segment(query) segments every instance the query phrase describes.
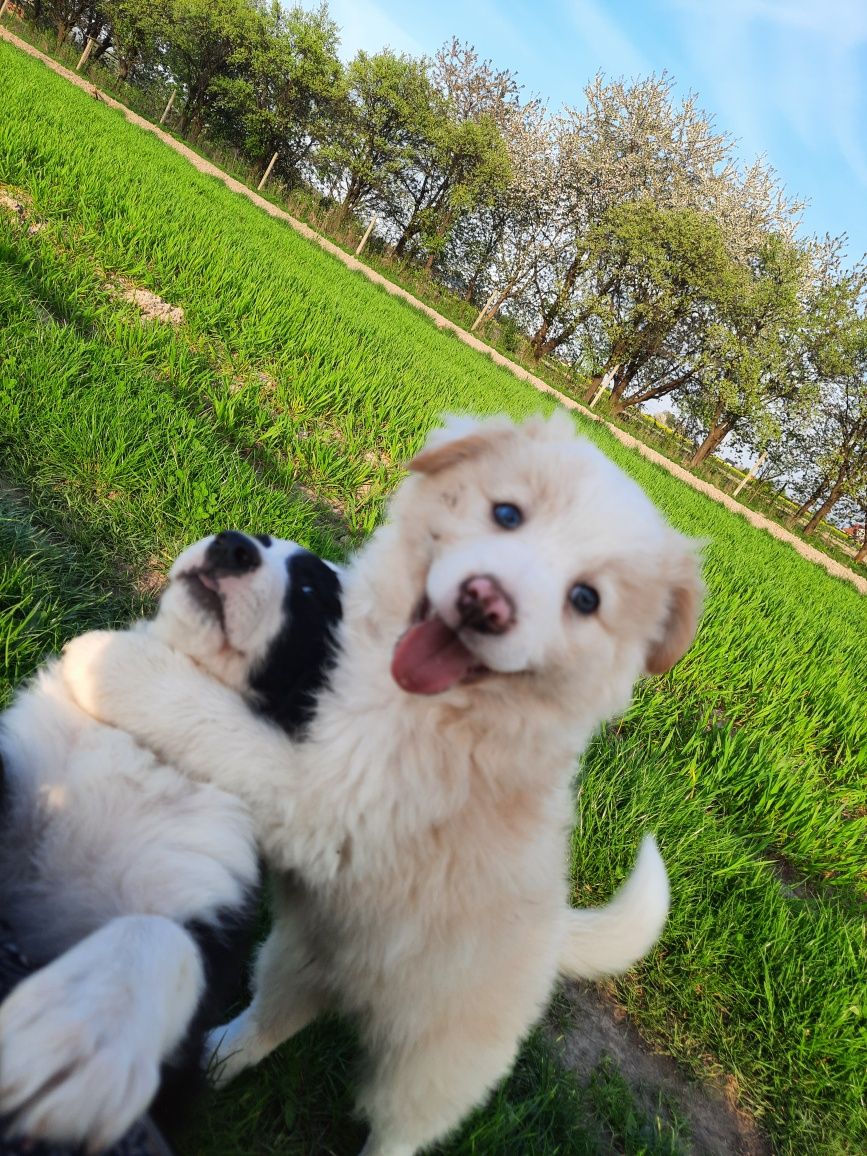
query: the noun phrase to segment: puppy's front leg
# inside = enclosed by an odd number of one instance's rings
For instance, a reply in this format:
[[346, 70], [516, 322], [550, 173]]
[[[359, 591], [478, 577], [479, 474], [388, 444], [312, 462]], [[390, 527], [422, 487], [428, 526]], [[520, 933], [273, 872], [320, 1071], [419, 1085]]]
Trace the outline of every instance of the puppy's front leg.
[[164, 761], [190, 777], [213, 784], [241, 798], [252, 811], [262, 849], [273, 864], [289, 868], [287, 832], [295, 811], [293, 764], [295, 757], [290, 740], [265, 720], [256, 717], [238, 694], [204, 675], [191, 660], [141, 631], [113, 632], [94, 631], [72, 640], [65, 648], [60, 669], [70, 695], [86, 713], [104, 723], [123, 729]]
[[203, 970], [196, 942], [182, 927], [160, 916], [120, 916], [79, 943], [50, 964], [21, 982], [0, 1007], [0, 1115], [11, 1118], [10, 1133], [36, 1139], [86, 1145], [93, 1152], [115, 1143], [148, 1108], [158, 1087], [160, 1066], [182, 1041], [198, 1004], [204, 984]]

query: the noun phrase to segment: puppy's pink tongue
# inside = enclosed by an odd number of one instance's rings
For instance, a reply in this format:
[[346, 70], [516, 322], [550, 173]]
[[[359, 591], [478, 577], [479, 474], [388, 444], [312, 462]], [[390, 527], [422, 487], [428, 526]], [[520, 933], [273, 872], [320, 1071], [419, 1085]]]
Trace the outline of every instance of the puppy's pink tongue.
[[478, 662], [441, 618], [434, 616], [427, 620], [410, 627], [399, 640], [394, 650], [391, 667], [392, 676], [401, 688], [410, 693], [431, 695], [441, 693], [461, 680]]

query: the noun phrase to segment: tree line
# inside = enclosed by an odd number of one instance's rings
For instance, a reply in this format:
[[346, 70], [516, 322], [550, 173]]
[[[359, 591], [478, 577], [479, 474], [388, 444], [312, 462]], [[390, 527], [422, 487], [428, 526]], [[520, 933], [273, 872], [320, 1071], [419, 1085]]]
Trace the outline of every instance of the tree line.
[[195, 140], [203, 134], [263, 168], [274, 153], [283, 184], [314, 189], [346, 219], [377, 216], [379, 233], [395, 255], [417, 261], [481, 308], [481, 324], [497, 316], [523, 335], [534, 360], [553, 358], [573, 368], [591, 398], [605, 385], [615, 414], [667, 397], [695, 445], [693, 466], [724, 445], [766, 454], [765, 476], [784, 480], [801, 508], [791, 518], [809, 536], [829, 514], [864, 522], [867, 500], [867, 264], [843, 262], [844, 238], [804, 236], [799, 226], [803, 203], [787, 195], [773, 170], [761, 160], [745, 167], [737, 163], [734, 139], [714, 127], [693, 96], [678, 99], [670, 76], [656, 75], [628, 82], [595, 76], [575, 104], [552, 112], [540, 99], [525, 99], [517, 79], [454, 38], [430, 58], [362, 50], [346, 65], [339, 58], [340, 31], [325, 5], [312, 10], [261, 0], [31, 0], [27, 14], [57, 40], [94, 38], [93, 58], [111, 60], [120, 78], [145, 88], [176, 85], [180, 132]]

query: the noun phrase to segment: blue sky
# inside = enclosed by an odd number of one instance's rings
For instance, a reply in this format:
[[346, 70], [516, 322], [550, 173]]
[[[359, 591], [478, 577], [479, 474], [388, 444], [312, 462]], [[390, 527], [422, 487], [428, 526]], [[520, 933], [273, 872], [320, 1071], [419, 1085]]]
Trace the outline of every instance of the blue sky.
[[788, 192], [810, 201], [803, 218], [805, 231], [849, 235], [848, 255], [852, 261], [867, 253], [867, 0], [496, 0], [435, 0], [424, 4], [382, 0], [330, 0], [329, 9], [342, 30], [342, 55], [348, 59], [360, 48], [376, 50], [387, 45], [399, 51], [431, 54], [453, 34], [473, 44], [482, 56], [517, 73], [526, 95], [541, 95], [553, 109], [564, 103], [580, 105], [583, 85], [599, 68], [611, 77], [669, 71], [682, 92], [696, 91], [701, 106], [714, 116], [716, 127], [735, 136], [743, 161], [762, 153], [779, 174]]

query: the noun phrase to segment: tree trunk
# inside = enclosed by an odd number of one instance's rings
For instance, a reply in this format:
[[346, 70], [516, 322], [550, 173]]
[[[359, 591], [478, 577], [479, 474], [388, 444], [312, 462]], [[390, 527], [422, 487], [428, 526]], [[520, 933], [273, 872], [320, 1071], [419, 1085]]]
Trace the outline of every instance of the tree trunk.
[[614, 416], [619, 416], [625, 408], [629, 408], [629, 401], [623, 401], [623, 395], [630, 384], [634, 375], [627, 370], [619, 376], [615, 376], [615, 378], [609, 401], [610, 409]]
[[577, 278], [579, 270], [577, 255], [572, 261], [564, 279], [563, 285], [559, 292], [556, 300], [546, 316], [543, 313], [543, 321], [531, 339], [531, 348], [534, 361], [538, 363], [544, 355], [552, 352], [569, 339], [574, 331], [575, 323], [563, 330], [558, 337], [548, 338], [552, 323], [563, 312], [563, 302], [567, 300]]
[[211, 78], [204, 80], [200, 78], [195, 85], [187, 85], [187, 96], [180, 115], [179, 128], [181, 136], [186, 136], [195, 141], [201, 129], [200, 119], [204, 110], [206, 93]]
[[622, 408], [620, 401], [622, 395], [626, 388], [627, 382], [625, 376], [621, 376], [615, 379], [611, 391], [609, 402], [611, 410], [615, 415], [619, 413]]
[[675, 379], [666, 381], [661, 384], [637, 393], [630, 394], [624, 398], [625, 387], [630, 384], [636, 374], [632, 373], [625, 377], [622, 388], [619, 392], [616, 413], [620, 413], [628, 408], [641, 405], [643, 402], [669, 395], [677, 390], [688, 381], [692, 372], [688, 372]]
[[403, 258], [409, 244], [419, 232], [418, 216], [419, 214], [417, 208], [413, 212], [393, 250], [395, 256], [399, 258]]
[[534, 360], [537, 364], [545, 356], [551, 354], [572, 338], [576, 326], [575, 322], [568, 324], [557, 334], [550, 337], [551, 321], [544, 321], [531, 340], [531, 349]]
[[734, 422], [728, 421], [722, 421], [713, 426], [704, 441], [698, 448], [689, 463], [689, 467], [694, 467], [702, 463], [717, 447], [734, 427]]
[[465, 291], [463, 295], [463, 300], [472, 304], [475, 300], [477, 286], [481, 271], [478, 267], [469, 280]]
[[606, 374], [595, 374], [590, 378], [590, 382], [588, 387], [583, 394], [583, 400], [588, 403], [592, 399], [599, 388]]
[[341, 222], [345, 222], [350, 216], [359, 201], [364, 190], [362, 183], [356, 174], [351, 174], [346, 193], [340, 208], [340, 218]]
[[550, 330], [550, 322], [546, 319], [544, 319], [531, 339], [531, 349], [534, 362], [538, 363], [542, 358], [548, 334]]
[[786, 519], [786, 526], [793, 527], [798, 520], [813, 504], [820, 496], [824, 490], [827, 484], [827, 479], [823, 479], [817, 487], [795, 512]]
[[830, 512], [839, 499], [843, 488], [843, 481], [838, 481], [832, 488], [827, 498], [822, 504], [814, 513], [804, 528], [803, 533], [806, 537], [813, 534], [819, 525]]
[[485, 322], [494, 319], [503, 305], [510, 297], [517, 283], [517, 277], [514, 277], [508, 281], [506, 285], [486, 311], [484, 319]]
[[469, 279], [463, 297], [465, 301], [472, 303], [476, 303], [480, 282], [484, 274], [490, 265], [491, 253], [490, 246], [484, 254], [477, 262]]

